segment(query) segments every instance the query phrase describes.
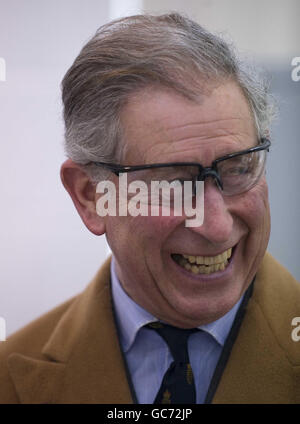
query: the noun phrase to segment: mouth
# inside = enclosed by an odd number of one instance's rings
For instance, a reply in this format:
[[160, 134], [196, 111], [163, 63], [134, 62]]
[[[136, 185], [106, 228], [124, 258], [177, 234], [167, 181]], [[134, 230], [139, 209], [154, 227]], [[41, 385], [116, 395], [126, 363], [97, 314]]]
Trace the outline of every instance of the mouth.
[[171, 257], [176, 263], [187, 271], [193, 274], [212, 274], [217, 272], [224, 271], [228, 266], [231, 260], [235, 247], [233, 247], [215, 256], [195, 256], [187, 254], [172, 254]]

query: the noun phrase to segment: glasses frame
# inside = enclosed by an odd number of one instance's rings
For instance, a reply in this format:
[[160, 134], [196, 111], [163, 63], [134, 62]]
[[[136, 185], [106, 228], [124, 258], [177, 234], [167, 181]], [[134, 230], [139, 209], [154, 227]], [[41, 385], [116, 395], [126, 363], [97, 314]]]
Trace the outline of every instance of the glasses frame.
[[120, 173], [127, 173], [140, 170], [160, 168], [164, 167], [181, 166], [193, 166], [198, 167], [199, 171], [198, 175], [193, 182], [198, 181], [203, 181], [209, 176], [213, 177], [216, 181], [221, 190], [223, 190], [222, 182], [217, 168], [218, 163], [236, 157], [246, 154], [259, 151], [265, 150], [269, 151], [271, 144], [270, 140], [267, 138], [261, 138], [259, 144], [251, 148], [229, 154], [216, 159], [212, 163], [210, 167], [203, 167], [200, 163], [196, 162], [179, 162], [161, 163], [138, 165], [131, 166], [112, 163], [100, 162], [94, 161], [90, 162], [97, 166], [106, 168], [113, 172], [115, 175], [119, 176]]

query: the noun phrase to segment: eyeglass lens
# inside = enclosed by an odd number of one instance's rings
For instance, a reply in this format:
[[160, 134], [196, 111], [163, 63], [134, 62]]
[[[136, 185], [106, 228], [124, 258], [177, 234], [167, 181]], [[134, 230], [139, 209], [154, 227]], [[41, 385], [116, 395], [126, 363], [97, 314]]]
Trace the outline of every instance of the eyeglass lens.
[[[261, 150], [236, 156], [232, 158], [228, 158], [217, 162], [216, 169], [222, 183], [223, 188], [222, 193], [225, 195], [233, 195], [242, 193], [253, 187], [260, 180], [265, 168], [266, 154], [266, 150]], [[128, 180], [128, 184], [135, 181], [141, 181], [145, 183], [150, 190], [152, 183], [166, 181], [167, 183], [180, 184], [184, 187], [184, 181], [191, 181], [195, 182], [197, 179], [201, 180], [201, 171], [199, 175], [199, 167], [195, 165], [176, 165], [172, 166], [145, 169], [127, 173]]]

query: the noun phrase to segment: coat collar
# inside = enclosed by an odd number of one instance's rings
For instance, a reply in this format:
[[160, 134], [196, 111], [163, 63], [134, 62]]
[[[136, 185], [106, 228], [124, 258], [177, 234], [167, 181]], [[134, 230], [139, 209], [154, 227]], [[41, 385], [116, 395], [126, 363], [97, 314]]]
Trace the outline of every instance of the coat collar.
[[112, 309], [110, 287], [110, 260], [107, 260], [94, 279], [82, 294], [76, 298], [60, 320], [42, 350], [43, 359], [35, 359], [14, 353], [9, 356], [9, 369], [17, 392], [22, 403], [131, 403], [132, 399], [126, 376], [123, 359], [119, 345]]
[[280, 403], [297, 403], [295, 392], [299, 392], [300, 378], [299, 372], [300, 356], [300, 345], [294, 342], [291, 337], [291, 320], [299, 313], [300, 285], [270, 254], [266, 253], [262, 264], [256, 276], [253, 294], [248, 303], [245, 315], [237, 338], [231, 351], [229, 359], [214, 397], [212, 403], [265, 403], [269, 404]]
[[[11, 354], [8, 360], [10, 373], [21, 403], [133, 403], [123, 359], [118, 340], [112, 309], [110, 287], [110, 260], [107, 260], [95, 278], [82, 294], [76, 297], [62, 316], [44, 347], [38, 359], [15, 353]], [[299, 288], [290, 275], [276, 264], [270, 256], [266, 255], [255, 281], [253, 294], [247, 306], [247, 311], [213, 399], [213, 403], [280, 403], [291, 402], [295, 385], [292, 373], [292, 365], [299, 369], [299, 346], [290, 338], [292, 318], [298, 314]]]

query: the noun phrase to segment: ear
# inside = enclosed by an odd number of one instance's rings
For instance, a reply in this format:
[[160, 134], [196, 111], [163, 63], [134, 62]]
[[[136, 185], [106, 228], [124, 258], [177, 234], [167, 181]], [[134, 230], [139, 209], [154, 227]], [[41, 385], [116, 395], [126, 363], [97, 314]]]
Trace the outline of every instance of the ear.
[[105, 233], [105, 226], [104, 219], [97, 214], [96, 209], [96, 187], [92, 183], [88, 176], [79, 165], [68, 159], [62, 164], [60, 174], [63, 185], [68, 192], [82, 220], [88, 229], [95, 235], [101, 235]]

